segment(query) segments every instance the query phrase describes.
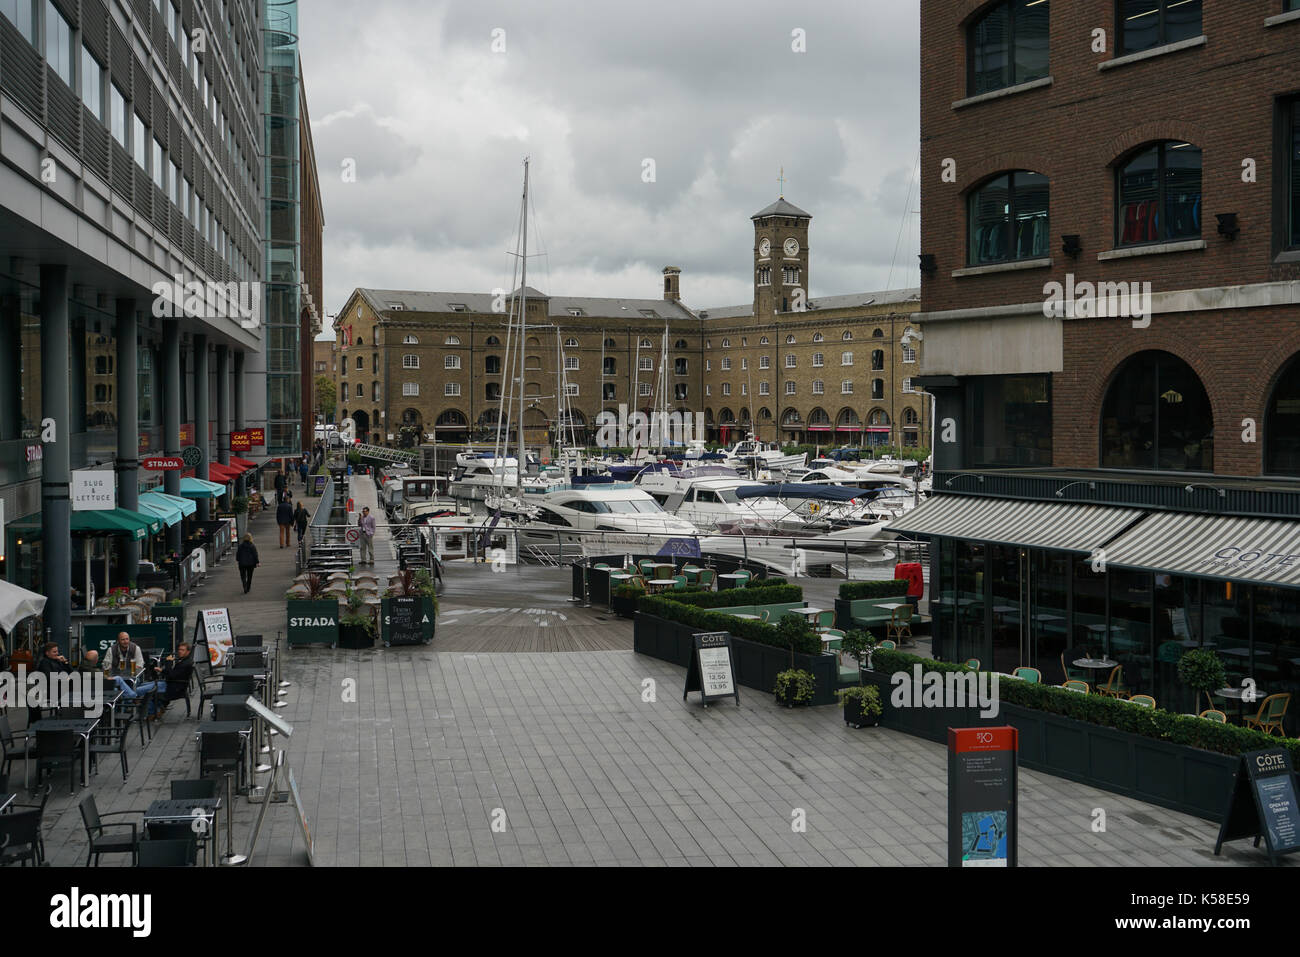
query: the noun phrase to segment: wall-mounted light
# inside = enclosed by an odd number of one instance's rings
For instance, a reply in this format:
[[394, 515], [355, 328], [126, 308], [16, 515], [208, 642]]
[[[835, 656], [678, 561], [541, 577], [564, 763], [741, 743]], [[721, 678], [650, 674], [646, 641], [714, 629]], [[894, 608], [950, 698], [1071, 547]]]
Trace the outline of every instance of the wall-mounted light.
[[1241, 230], [1237, 219], [1238, 214], [1234, 212], [1215, 214], [1218, 221], [1218, 233], [1225, 236], [1229, 241], [1234, 240]]
[[1073, 258], [1077, 258], [1082, 250], [1080, 238], [1079, 234], [1066, 234], [1061, 236], [1063, 245], [1062, 248], [1063, 253]]
[[931, 276], [937, 272], [938, 268], [935, 254], [924, 254], [919, 254], [920, 266], [921, 272]]
[[1086, 484], [1090, 490], [1096, 490], [1096, 485], [1095, 481], [1076, 481], [1068, 484], [1055, 491], [1055, 496], [1059, 498], [1063, 498], [1063, 493], [1072, 486]]

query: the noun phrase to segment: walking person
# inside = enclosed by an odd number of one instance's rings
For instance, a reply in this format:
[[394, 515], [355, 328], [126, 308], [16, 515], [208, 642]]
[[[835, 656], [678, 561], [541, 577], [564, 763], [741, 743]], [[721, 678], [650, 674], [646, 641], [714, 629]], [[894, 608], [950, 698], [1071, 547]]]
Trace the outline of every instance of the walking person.
[[289, 493], [285, 491], [283, 499], [277, 507], [276, 520], [280, 530], [280, 548], [289, 547], [291, 543], [290, 533], [294, 520], [294, 510]]
[[362, 513], [358, 520], [358, 525], [360, 532], [360, 556], [358, 564], [374, 564], [373, 539], [376, 529], [376, 519], [371, 515], [368, 507], [363, 507]]
[[302, 542], [310, 521], [310, 516], [300, 500], [294, 512], [294, 522], [297, 532], [297, 538], [298, 544]]
[[307, 483], [309, 470], [306, 455], [304, 455], [299, 465], [298, 469], [304, 490], [307, 488]]
[[286, 490], [287, 482], [286, 476], [282, 468], [275, 473], [274, 486], [277, 504], [283, 500], [283, 494]]
[[251, 533], [246, 533], [243, 540], [236, 550], [236, 560], [239, 570], [244, 594], [248, 593], [251, 587], [253, 571], [260, 563], [258, 553], [254, 545]]

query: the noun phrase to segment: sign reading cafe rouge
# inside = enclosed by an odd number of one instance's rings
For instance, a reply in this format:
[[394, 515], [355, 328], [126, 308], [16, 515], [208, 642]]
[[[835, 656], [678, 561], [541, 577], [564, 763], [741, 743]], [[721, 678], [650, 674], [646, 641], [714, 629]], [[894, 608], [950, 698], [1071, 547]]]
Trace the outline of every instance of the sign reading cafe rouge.
[[231, 432], [230, 437], [230, 445], [231, 451], [250, 451], [252, 446], [250, 438], [249, 430], [236, 430]]
[[261, 447], [265, 447], [265, 429], [261, 427], [257, 427], [247, 429], [251, 446]]

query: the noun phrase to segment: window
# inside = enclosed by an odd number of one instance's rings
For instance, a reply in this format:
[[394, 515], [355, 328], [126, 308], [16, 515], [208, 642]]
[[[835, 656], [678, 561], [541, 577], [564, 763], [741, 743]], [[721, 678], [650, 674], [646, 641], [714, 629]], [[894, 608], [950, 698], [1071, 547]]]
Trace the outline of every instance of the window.
[[677, 401], [685, 401], [688, 396], [688, 386], [684, 383], [679, 383], [674, 386], [674, 396]]
[[759, 395], [764, 396], [770, 395], [770, 384], [765, 381], [759, 383]]
[[604, 347], [607, 349], [612, 349], [617, 347], [616, 341], [612, 338], [606, 338], [604, 341]]
[[884, 380], [877, 378], [872, 380], [871, 387], [871, 394], [873, 399], [882, 399], [884, 396]]
[[814, 368], [819, 368], [824, 366], [824, 355], [821, 353], [815, 353], [812, 358], [812, 364]]
[[1213, 419], [1207, 394], [1198, 376], [1184, 361], [1167, 352], [1147, 351], [1130, 357], [1113, 378], [1102, 406], [1101, 429], [1101, 467], [1116, 468], [1213, 472]]
[[842, 380], [841, 387], [841, 393], [847, 395], [853, 393], [853, 384], [852, 380]]
[[[363, 360], [363, 356], [357, 356], [356, 361], [356, 366], [357, 370], [362, 370], [364, 367]], [[418, 357], [414, 357], [416, 361], [416, 366], [410, 366], [410, 368], [418, 368]]]
[[912, 387], [912, 380], [910, 377], [902, 379], [902, 392], [910, 394], [915, 391]]
[[652, 309], [641, 309], [639, 310], [640, 315], [646, 318], [659, 318], [658, 313]]
[[605, 383], [602, 388], [602, 397], [604, 401], [613, 401], [616, 397], [616, 388], [614, 383]]
[[489, 375], [500, 375], [502, 366], [501, 358], [498, 356], [487, 356], [485, 359], [485, 373]]
[[653, 346], [649, 338], [644, 338], [640, 340], [640, 348], [649, 348]]
[[711, 359], [705, 359], [705, 371], [707, 372], [711, 371], [712, 367], [711, 363]]
[[1125, 55], [1200, 36], [1202, 32], [1202, 0], [1123, 0], [1116, 4], [1119, 26], [1118, 55]]
[[133, 115], [133, 127], [132, 132], [134, 157], [135, 161], [140, 168], [147, 171], [147, 165], [148, 139], [145, 125], [138, 113]]
[[574, 397], [579, 396], [579, 384], [575, 383], [565, 383], [564, 389], [566, 397]]
[[1188, 143], [1166, 141], [1141, 150], [1117, 170], [1118, 213], [1116, 219], [1117, 245], [1123, 246], [1183, 239], [1201, 236], [1201, 182], [1202, 154], [1200, 149]]
[[721, 396], [731, 396], [731, 387], [729, 383], [724, 383], [721, 387]]
[[419, 343], [418, 337], [412, 334], [406, 334], [403, 339], [403, 344], [410, 345], [414, 345]]
[[785, 383], [785, 395], [796, 395], [796, 383], [792, 380], [787, 380]]
[[822, 333], [818, 332], [813, 335], [812, 341], [815, 343], [819, 343], [824, 341], [824, 337]]
[[362, 383], [358, 382], [356, 386], [356, 396], [359, 398], [363, 397], [364, 394], [363, 385]]
[[647, 397], [651, 395], [651, 387], [649, 383], [642, 382], [639, 387], [639, 395], [642, 397]]
[[499, 401], [501, 397], [501, 383], [492, 382], [486, 385], [486, 399], [490, 401]]
[[842, 334], [842, 341], [852, 341], [853, 335], [851, 331], [845, 330]]
[[684, 376], [688, 374], [688, 360], [683, 357], [677, 357], [674, 362], [674, 374], [678, 376]]
[[498, 337], [494, 336], [489, 336], [485, 342], [485, 346], [495, 346], [500, 345], [500, 341]]
[[0, 11], [17, 29], [20, 34], [35, 47], [37, 42], [36, 27], [36, 22], [33, 0], [0, 0]]
[[747, 388], [748, 382], [741, 382], [741, 395], [748, 395]]
[[571, 337], [565, 339], [564, 344], [564, 348], [574, 348], [578, 347], [579, 343], [577, 339]]
[[903, 413], [903, 424], [909, 426], [914, 426], [918, 424], [919, 420], [918, 414], [914, 408], [906, 407]]
[[1049, 182], [1046, 176], [1028, 171], [1015, 171], [994, 177], [972, 193], [969, 200], [969, 263], [976, 265], [1046, 257], [1048, 253]]
[[653, 371], [653, 360], [649, 357], [643, 357], [639, 359], [639, 371]]
[[787, 345], [795, 344], [796, 340], [795, 336], [792, 334], [787, 334], [785, 341]]
[[968, 95], [973, 96], [1048, 76], [1049, 64], [1049, 3], [1044, 0], [1010, 0], [996, 5], [969, 28], [967, 57]]
[[785, 360], [785, 368], [795, 368], [797, 363], [797, 357], [792, 353], [787, 353]]
[[126, 120], [126, 100], [125, 96], [116, 83], [110, 83], [110, 129], [113, 137], [124, 149], [128, 147]]
[[81, 94], [84, 105], [101, 123], [104, 119], [104, 110], [102, 94], [102, 85], [104, 69], [93, 56], [88, 48], [83, 46], [81, 62]]
[[916, 351], [914, 346], [908, 345], [904, 345], [902, 348], [902, 361], [905, 363], [916, 363]]
[[173, 204], [180, 208], [181, 200], [181, 196], [180, 192], [182, 180], [182, 174], [180, 165], [174, 160], [171, 165], [170, 174], [170, 196]]
[[152, 167], [151, 171], [154, 183], [157, 187], [166, 191], [165, 178], [165, 169], [163, 161], [163, 151], [161, 143], [155, 138], [152, 143]]
[[783, 285], [799, 285], [800, 268], [796, 266], [784, 266], [782, 269]]
[[567, 371], [575, 371], [579, 369], [579, 356], [564, 356], [564, 369]]
[[746, 347], [748, 343], [747, 341], [747, 337], [742, 337], [741, 342], [742, 347]]
[[812, 393], [815, 395], [823, 395], [825, 390], [824, 384], [824, 380], [814, 380], [812, 384]]
[[49, 66], [70, 88], [74, 89], [73, 66], [75, 51], [72, 28], [50, 0], [46, 0], [46, 58]]
[[461, 342], [459, 337], [454, 335], [448, 335], [445, 340], [444, 345], [449, 346], [459, 346]]
[[1265, 458], [1265, 472], [1269, 474], [1300, 476], [1300, 357], [1292, 357], [1289, 365], [1278, 380], [1268, 404], [1264, 426]]
[[770, 369], [770, 356], [761, 356], [759, 359], [759, 370]]
[[674, 345], [674, 349], [679, 350], [685, 350], [689, 348], [687, 341], [683, 339], [678, 339]]
[[404, 382], [402, 385], [402, 395], [407, 397], [414, 396], [418, 397], [420, 394], [418, 382]]
[[883, 338], [884, 336], [883, 330], [879, 328], [875, 328], [872, 333], [872, 338]]
[[761, 266], [758, 271], [758, 285], [763, 286], [767, 286], [771, 284], [771, 266]]
[[720, 366], [723, 371], [729, 371], [732, 367], [732, 361], [730, 357], [723, 357], [721, 360], [721, 366]]
[[380, 397], [380, 386], [379, 382], [375, 381], [372, 384], [372, 401], [378, 401]]
[[711, 396], [711, 385], [705, 385], [705, 396], [707, 397]]
[[568, 307], [566, 311], [570, 315], [576, 317], [581, 317], [585, 315], [584, 311], [579, 307]]
[[444, 386], [444, 395], [449, 397], [461, 395], [461, 384], [454, 382], [447, 382]]
[[448, 370], [456, 370], [461, 368], [461, 357], [458, 355], [449, 355], [444, 357], [444, 368]]
[[416, 354], [405, 354], [402, 358], [402, 366], [406, 369], [420, 369], [420, 357]]
[[748, 370], [748, 357], [742, 357], [741, 362], [741, 370]]
[[728, 338], [724, 338], [721, 342], [721, 347], [725, 349], [730, 347], [730, 341]]
[[616, 361], [614, 357], [605, 357], [602, 362], [603, 374], [607, 376], [614, 375], [616, 374]]
[[[1286, 245], [1291, 248], [1300, 248], [1300, 97], [1286, 103], [1284, 117], [1287, 127], [1284, 140], [1288, 147], [1288, 154], [1286, 162], [1282, 167], [1286, 176], [1284, 191], [1287, 201], [1287, 224]], [[1292, 9], [1300, 9], [1300, 0], [1293, 0]]]

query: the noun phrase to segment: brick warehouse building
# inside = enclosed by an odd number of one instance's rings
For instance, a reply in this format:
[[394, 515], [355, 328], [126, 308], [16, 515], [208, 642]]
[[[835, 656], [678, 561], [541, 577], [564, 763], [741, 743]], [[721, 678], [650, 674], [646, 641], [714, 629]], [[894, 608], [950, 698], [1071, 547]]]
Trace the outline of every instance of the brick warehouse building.
[[936, 646], [950, 659], [976, 656], [1004, 671], [1028, 663], [1060, 682], [1081, 648], [1111, 654], [1127, 689], [1153, 694], [1162, 707], [1189, 709], [1193, 704], [1175, 678], [1181, 648], [1198, 644], [1219, 649], [1235, 682], [1250, 675], [1265, 692], [1296, 691], [1300, 647], [1300, 522], [1300, 460], [1300, 58], [1300, 13], [1294, 0], [1047, 3], [924, 0], [921, 13], [922, 69], [922, 381], [937, 403], [936, 499], [899, 526], [931, 537]]
[[[682, 303], [680, 268], [666, 266], [660, 300], [546, 296], [531, 287], [527, 295], [529, 339], [525, 365], [525, 440], [543, 446], [556, 442], [558, 368], [563, 361], [573, 424], [579, 441], [590, 440], [599, 413], [655, 409], [663, 338], [667, 327], [669, 409], [704, 416], [710, 441], [735, 442], [751, 429], [762, 440], [822, 445], [929, 446], [929, 398], [911, 388], [919, 347], [912, 318], [918, 307], [916, 289], [812, 298], [800, 311], [795, 291], [808, 285], [810, 215], [782, 199], [754, 215], [754, 302], [739, 306], [693, 310]], [[339, 418], [354, 418], [358, 435], [383, 444], [413, 444], [435, 434], [437, 440], [457, 443], [491, 438], [500, 404], [505, 342], [505, 300], [486, 293], [416, 292], [357, 288], [335, 319]]]

